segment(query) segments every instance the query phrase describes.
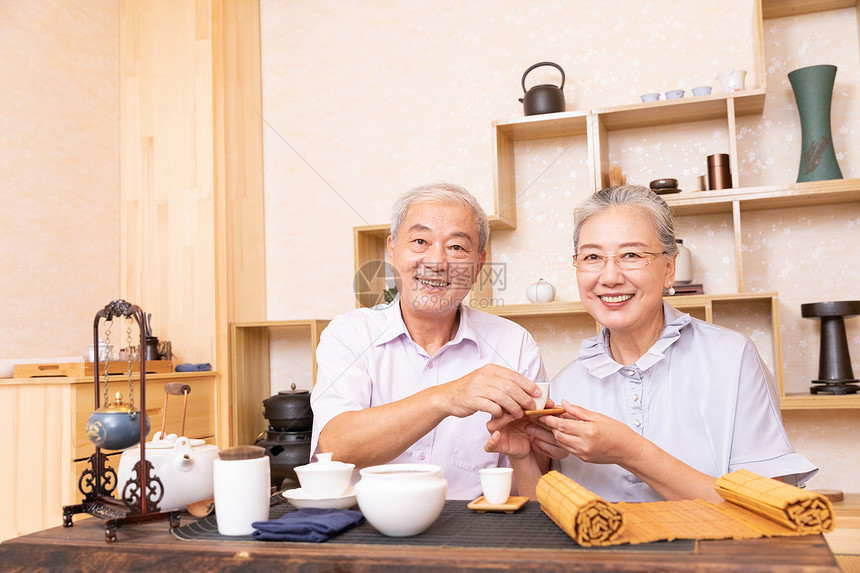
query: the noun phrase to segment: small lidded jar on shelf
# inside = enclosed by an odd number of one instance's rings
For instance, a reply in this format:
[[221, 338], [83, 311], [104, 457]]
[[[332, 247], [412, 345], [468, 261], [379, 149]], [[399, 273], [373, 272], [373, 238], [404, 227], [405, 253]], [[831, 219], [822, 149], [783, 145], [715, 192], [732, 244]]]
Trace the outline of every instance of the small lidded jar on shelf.
[[676, 239], [678, 250], [678, 254], [675, 263], [675, 283], [682, 284], [687, 284], [691, 283], [693, 279], [692, 270], [692, 259], [691, 252], [683, 243], [683, 239]]

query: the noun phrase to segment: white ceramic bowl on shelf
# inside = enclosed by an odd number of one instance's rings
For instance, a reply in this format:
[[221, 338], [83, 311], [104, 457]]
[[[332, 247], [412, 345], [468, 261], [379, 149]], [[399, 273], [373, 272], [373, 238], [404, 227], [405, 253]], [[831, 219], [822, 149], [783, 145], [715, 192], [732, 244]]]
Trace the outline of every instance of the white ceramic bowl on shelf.
[[360, 469], [361, 480], [355, 486], [356, 498], [360, 509], [367, 521], [382, 534], [394, 537], [414, 536], [423, 532], [437, 519], [443, 508], [447, 491], [447, 482], [440, 474], [441, 470], [439, 466], [423, 464], [390, 464]]

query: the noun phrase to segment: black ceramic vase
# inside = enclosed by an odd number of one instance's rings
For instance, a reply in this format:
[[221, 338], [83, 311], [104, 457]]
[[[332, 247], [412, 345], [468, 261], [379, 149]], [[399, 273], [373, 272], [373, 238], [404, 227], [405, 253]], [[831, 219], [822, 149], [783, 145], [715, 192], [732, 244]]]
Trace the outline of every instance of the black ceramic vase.
[[797, 182], [839, 179], [843, 177], [837, 161], [832, 140], [831, 121], [831, 111], [832, 95], [837, 67], [832, 65], [816, 65], [795, 70], [789, 73], [788, 77], [792, 87], [800, 116], [802, 136], [802, 149]]

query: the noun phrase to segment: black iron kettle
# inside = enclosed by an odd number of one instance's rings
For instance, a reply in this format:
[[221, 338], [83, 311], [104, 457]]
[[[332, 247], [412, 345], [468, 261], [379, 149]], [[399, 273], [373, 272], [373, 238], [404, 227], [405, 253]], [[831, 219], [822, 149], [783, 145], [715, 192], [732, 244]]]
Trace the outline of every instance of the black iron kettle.
[[[522, 76], [522, 85], [525, 96], [518, 100], [524, 104], [524, 114], [527, 116], [540, 114], [561, 112], [565, 111], [565, 100], [563, 92], [565, 77], [563, 69], [558, 65], [552, 62], [540, 62], [529, 67]], [[561, 85], [557, 87], [553, 85], [545, 84], [535, 86], [526, 91], [525, 82], [526, 76], [534, 69], [542, 66], [552, 66], [558, 69], [561, 74]]]

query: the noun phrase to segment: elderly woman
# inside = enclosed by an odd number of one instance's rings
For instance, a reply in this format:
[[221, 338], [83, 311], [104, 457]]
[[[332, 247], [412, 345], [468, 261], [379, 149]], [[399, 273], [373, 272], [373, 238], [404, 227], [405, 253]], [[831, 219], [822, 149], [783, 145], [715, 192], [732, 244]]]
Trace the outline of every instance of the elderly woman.
[[559, 416], [545, 416], [536, 424], [502, 415], [487, 423], [491, 434], [485, 449], [508, 454], [520, 492], [534, 494], [535, 483], [554, 457], [553, 467], [609, 501], [649, 501], [699, 498], [716, 500], [715, 478], [740, 468], [802, 486], [818, 469], [793, 449], [783, 428], [774, 380], [752, 342], [742, 334], [689, 317], [662, 300], [663, 288], [672, 289], [677, 251], [672, 216], [664, 199], [642, 186], [620, 186], [604, 189], [587, 199], [575, 212], [574, 261], [580, 298], [590, 315], [603, 326], [598, 336], [583, 341], [577, 360], [566, 366], [551, 383], [550, 396], [566, 410]]

